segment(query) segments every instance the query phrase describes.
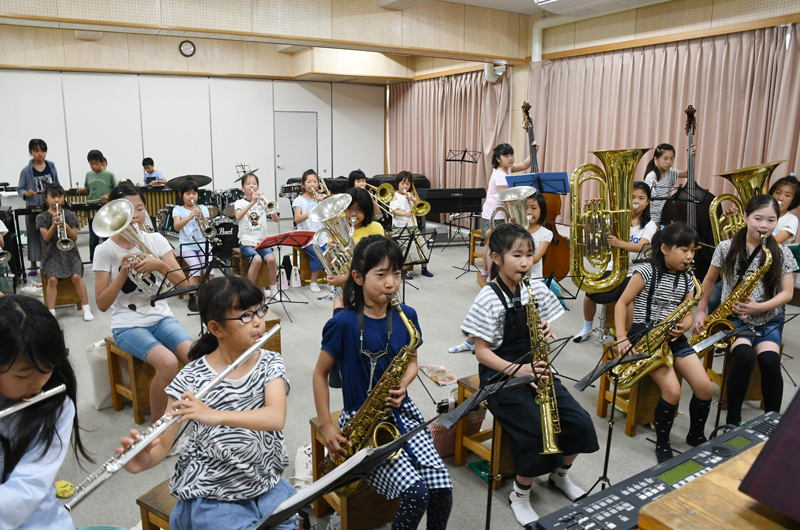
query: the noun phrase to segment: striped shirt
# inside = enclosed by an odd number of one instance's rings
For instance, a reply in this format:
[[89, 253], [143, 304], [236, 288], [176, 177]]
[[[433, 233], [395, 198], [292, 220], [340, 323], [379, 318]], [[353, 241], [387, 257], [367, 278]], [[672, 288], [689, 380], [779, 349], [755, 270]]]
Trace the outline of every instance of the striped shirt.
[[[199, 497], [227, 501], [239, 501], [257, 498], [275, 486], [289, 462], [283, 431], [262, 431], [231, 427], [223, 425], [209, 426], [193, 421], [191, 435], [187, 446], [180, 456], [170, 483], [170, 493], [183, 501]], [[262, 350], [259, 359], [249, 372], [238, 379], [227, 379], [211, 390], [203, 400], [204, 404], [215, 410], [244, 411], [259, 409], [265, 406], [265, 386], [274, 379], [283, 378], [287, 395], [290, 389], [283, 360], [278, 352]], [[205, 356], [184, 367], [165, 390], [169, 397], [177, 401], [184, 392], [197, 392], [219, 374], [208, 363]]]
[[656, 180], [656, 174], [652, 171], [645, 176], [645, 183], [651, 187], [651, 201], [650, 206], [651, 218], [658, 226], [660, 223], [662, 210], [666, 201], [669, 197], [673, 187], [676, 185], [679, 175], [678, 170], [671, 168], [665, 172], [661, 179]]
[[[499, 348], [502, 344], [506, 311], [502, 303], [491, 287], [487, 284], [479, 293], [475, 299], [461, 327], [463, 331], [486, 341], [491, 349]], [[530, 284], [534, 294], [535, 300], [538, 305], [537, 309], [541, 320], [551, 322], [564, 314], [564, 310], [558, 299], [549, 289], [543, 281], [533, 279]], [[526, 305], [529, 299], [527, 288], [523, 285], [521, 289], [521, 304]], [[503, 293], [507, 304], [511, 306], [511, 301], [505, 293]]]
[[650, 306], [650, 322], [660, 322], [673, 311], [674, 311], [687, 295], [694, 290], [692, 281], [687, 273], [676, 274], [669, 272], [659, 273], [652, 300], [649, 299], [655, 266], [650, 262], [636, 271], [644, 279], [644, 286], [635, 299], [633, 323], [646, 323], [646, 313], [648, 305]]

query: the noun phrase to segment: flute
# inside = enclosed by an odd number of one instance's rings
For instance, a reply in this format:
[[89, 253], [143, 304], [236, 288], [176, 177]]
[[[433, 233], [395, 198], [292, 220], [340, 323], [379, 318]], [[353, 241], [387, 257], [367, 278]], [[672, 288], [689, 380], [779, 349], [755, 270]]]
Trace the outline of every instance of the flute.
[[[121, 454], [113, 456], [103, 464], [76, 487], [75, 493], [69, 502], [64, 505], [69, 512], [88, 495], [132, 460], [143, 450], [149, 446], [156, 438], [164, 433], [180, 417], [177, 412], [167, 412], [152, 425], [132, 444]], [[246, 361], [280, 330], [281, 325], [276, 325], [263, 335], [247, 350], [221, 372], [211, 381], [194, 395], [197, 399], [201, 399]]]
[[0, 410], [0, 420], [16, 412], [41, 401], [63, 392], [67, 389], [65, 383], [43, 392], [21, 402], [15, 404], [4, 409]]

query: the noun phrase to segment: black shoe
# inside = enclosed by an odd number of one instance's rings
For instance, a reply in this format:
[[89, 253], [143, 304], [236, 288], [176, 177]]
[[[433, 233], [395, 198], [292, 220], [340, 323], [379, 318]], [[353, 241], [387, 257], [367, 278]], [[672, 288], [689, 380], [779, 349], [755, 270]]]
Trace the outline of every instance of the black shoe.
[[195, 312], [199, 311], [198, 304], [197, 305], [196, 295], [193, 294], [189, 296], [188, 304], [188, 308], [191, 312]]

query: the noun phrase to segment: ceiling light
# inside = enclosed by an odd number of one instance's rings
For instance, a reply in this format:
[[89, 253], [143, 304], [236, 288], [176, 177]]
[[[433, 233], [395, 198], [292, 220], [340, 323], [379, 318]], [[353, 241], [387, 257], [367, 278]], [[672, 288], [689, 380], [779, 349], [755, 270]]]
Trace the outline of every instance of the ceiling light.
[[558, 0], [534, 0], [535, 4], [538, 6], [539, 6], [557, 1]]

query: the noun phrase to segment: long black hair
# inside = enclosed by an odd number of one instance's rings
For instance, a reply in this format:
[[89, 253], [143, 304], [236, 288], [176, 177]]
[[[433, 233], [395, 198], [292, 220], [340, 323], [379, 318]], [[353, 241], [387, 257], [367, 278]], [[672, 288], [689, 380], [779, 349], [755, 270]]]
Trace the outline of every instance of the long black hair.
[[539, 217], [536, 221], [536, 224], [543, 226], [547, 216], [547, 203], [546, 199], [542, 193], [537, 192], [526, 200], [536, 200], [537, 204], [540, 211]]
[[651, 244], [652, 251], [651, 262], [662, 274], [668, 272], [668, 268], [666, 264], [664, 255], [661, 246], [664, 245], [668, 248], [677, 247], [688, 247], [693, 244], [698, 246], [699, 237], [695, 230], [681, 222], [673, 222], [668, 225], [656, 233]]
[[304, 186], [308, 178], [309, 177], [313, 175], [318, 177], [318, 182], [320, 179], [316, 171], [312, 169], [308, 169], [302, 174], [300, 182], [302, 187], [304, 188]]
[[[730, 248], [725, 260], [723, 270], [726, 278], [740, 277], [738, 267], [745, 264], [749, 258], [746, 245], [748, 227], [746, 226], [735, 233], [731, 240]], [[766, 247], [770, 252], [773, 260], [769, 270], [762, 280], [766, 296], [772, 297], [776, 294], [779, 287], [782, 267], [782, 255], [779, 245], [771, 233], [766, 236]], [[745, 215], [748, 216], [761, 209], [772, 207], [779, 218], [780, 216], [780, 208], [776, 200], [771, 195], [759, 194], [750, 199], [745, 209]], [[763, 252], [760, 252], [759, 263], [763, 263]]]
[[[489, 240], [489, 247], [492, 254], [497, 253], [503, 259], [504, 254], [512, 249], [518, 241], [522, 240], [524, 244], [528, 245], [531, 252], [534, 250], [534, 243], [531, 234], [521, 226], [515, 223], [507, 222], [493, 228]], [[498, 265], [492, 262], [490, 273], [490, 277], [493, 281], [499, 274], [499, 269]], [[512, 288], [515, 286], [508, 286]]]
[[[197, 301], [202, 322], [207, 326], [212, 320], [225, 325], [228, 313], [232, 310], [247, 310], [264, 302], [264, 296], [261, 288], [247, 278], [222, 275], [200, 286], [197, 295]], [[192, 362], [212, 352], [218, 348], [219, 344], [217, 337], [206, 330], [187, 354]]]
[[492, 158], [492, 165], [495, 170], [499, 167], [499, 157], [505, 155], [514, 154], [514, 149], [509, 143], [503, 143], [496, 146], [493, 151]]
[[[0, 298], [0, 372], [7, 372], [18, 359], [42, 373], [53, 372], [42, 390], [49, 390], [62, 384], [66, 384], [66, 397], [72, 400], [75, 410], [72, 426], [72, 437], [71, 444], [77, 457], [93, 462], [81, 441], [76, 401], [77, 386], [74, 372], [68, 359], [63, 333], [56, 319], [41, 302], [25, 295], [8, 295]], [[27, 451], [35, 446], [40, 447], [39, 458], [45, 456], [53, 443], [64, 444], [69, 442], [60, 438], [57, 431], [57, 425], [65, 403], [64, 396], [57, 395], [25, 408], [11, 416], [13, 437], [8, 439], [0, 435], [4, 456], [1, 482], [5, 482]]]
[[347, 186], [348, 190], [354, 188], [356, 180], [367, 180], [365, 173], [360, 169], [356, 169], [349, 173]]
[[[193, 191], [199, 194], [199, 188], [195, 182], [191, 180], [186, 180], [180, 184], [178, 194], [178, 198], [177, 200], [179, 205], [184, 206], [184, 201], [183, 197], [185, 193], [189, 191]], [[197, 200], [199, 201], [199, 196]]]
[[675, 148], [671, 145], [666, 143], [662, 143], [657, 146], [654, 151], [654, 155], [646, 167], [644, 175], [648, 175], [650, 172], [654, 172], [656, 177], [656, 181], [659, 181], [663, 176], [660, 171], [656, 164], [656, 159], [661, 157], [665, 151], [671, 151], [675, 154]]
[[345, 306], [357, 310], [362, 310], [365, 304], [362, 286], [357, 284], [351, 272], [358, 272], [363, 278], [371, 270], [388, 259], [392, 272], [402, 270], [404, 261], [402, 250], [396, 242], [381, 235], [374, 234], [360, 240], [354, 249], [350, 273], [344, 287], [343, 298]]
[[794, 197], [788, 208], [788, 212], [800, 206], [800, 181], [792, 174], [778, 180], [772, 184], [769, 190], [769, 195], [773, 195], [778, 187], [783, 185], [787, 185], [792, 187], [794, 191]]
[[138, 196], [146, 206], [146, 201], [140, 190], [130, 181], [121, 181], [109, 194], [109, 201], [111, 201], [129, 196]]
[[639, 220], [639, 224], [640, 228], [644, 228], [651, 220], [650, 208], [651, 194], [651, 189], [649, 185], [642, 181], [635, 181], [632, 187], [633, 190], [640, 190], [644, 191], [649, 202], [640, 215]]
[[349, 207], [358, 206], [364, 214], [364, 219], [361, 226], [365, 227], [373, 222], [374, 214], [374, 203], [371, 195], [366, 189], [360, 188], [351, 188], [345, 192], [350, 195], [352, 199]]

